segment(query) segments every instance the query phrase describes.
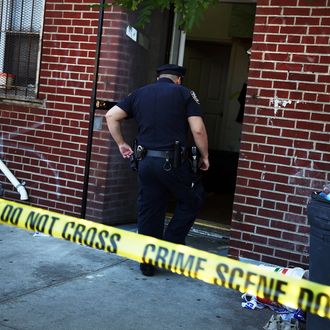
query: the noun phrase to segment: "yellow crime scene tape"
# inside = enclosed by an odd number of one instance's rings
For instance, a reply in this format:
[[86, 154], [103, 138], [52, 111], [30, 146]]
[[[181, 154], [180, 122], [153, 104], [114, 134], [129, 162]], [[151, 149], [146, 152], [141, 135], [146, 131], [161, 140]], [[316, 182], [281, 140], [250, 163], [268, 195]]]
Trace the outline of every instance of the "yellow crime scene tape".
[[0, 198], [0, 223], [28, 230], [37, 231], [45, 234], [116, 254], [140, 262], [151, 263], [155, 266], [164, 268], [173, 272], [197, 279], [212, 284], [222, 286], [255, 296], [267, 299], [294, 309], [300, 308], [305, 311], [324, 317], [330, 318], [330, 286], [322, 285], [303, 279], [299, 279], [271, 271], [264, 268], [182, 245], [175, 244], [128, 231], [82, 219], [6, 200]]

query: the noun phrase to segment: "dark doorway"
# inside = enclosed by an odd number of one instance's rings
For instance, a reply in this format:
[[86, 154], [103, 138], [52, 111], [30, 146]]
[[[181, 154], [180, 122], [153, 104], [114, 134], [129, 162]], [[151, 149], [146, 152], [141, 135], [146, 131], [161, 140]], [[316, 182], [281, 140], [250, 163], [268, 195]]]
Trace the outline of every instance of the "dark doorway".
[[196, 92], [201, 102], [204, 118], [208, 133], [209, 141], [210, 170], [203, 175], [203, 182], [206, 192], [206, 202], [198, 217], [202, 220], [214, 223], [218, 225], [229, 226], [231, 221], [231, 216], [236, 177], [236, 172], [239, 153], [223, 150], [223, 126], [224, 114], [226, 110], [226, 90], [231, 50], [231, 45], [211, 42], [187, 40], [185, 50], [184, 65], [187, 69], [187, 74], [185, 78], [185, 84]]

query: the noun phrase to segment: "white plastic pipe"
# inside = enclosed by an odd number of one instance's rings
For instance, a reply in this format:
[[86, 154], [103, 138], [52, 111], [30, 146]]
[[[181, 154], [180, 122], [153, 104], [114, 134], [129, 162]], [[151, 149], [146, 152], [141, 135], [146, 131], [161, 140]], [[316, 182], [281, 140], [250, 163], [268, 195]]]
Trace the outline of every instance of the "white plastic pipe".
[[28, 200], [28, 195], [26, 190], [23, 184], [20, 183], [8, 168], [2, 161], [0, 158], [0, 169], [3, 173], [8, 179], [16, 189], [20, 195], [20, 200]]

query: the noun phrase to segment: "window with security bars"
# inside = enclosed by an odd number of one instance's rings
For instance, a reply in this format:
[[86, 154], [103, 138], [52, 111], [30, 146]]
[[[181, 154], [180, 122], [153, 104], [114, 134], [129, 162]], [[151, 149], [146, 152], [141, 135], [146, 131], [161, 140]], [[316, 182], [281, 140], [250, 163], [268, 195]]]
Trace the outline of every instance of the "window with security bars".
[[37, 84], [37, 78], [40, 48], [41, 33], [44, 5], [44, 0], [0, 0], [1, 27], [0, 34], [0, 97], [15, 97], [34, 98], [36, 94]]

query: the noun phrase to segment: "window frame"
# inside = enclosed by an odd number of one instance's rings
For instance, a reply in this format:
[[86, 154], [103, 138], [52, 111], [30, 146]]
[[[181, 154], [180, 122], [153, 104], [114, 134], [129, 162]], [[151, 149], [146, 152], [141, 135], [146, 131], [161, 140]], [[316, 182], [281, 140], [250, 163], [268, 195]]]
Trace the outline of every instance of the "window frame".
[[[42, 48], [42, 40], [44, 24], [45, 10], [45, 4], [46, 0], [0, 0], [0, 15], [1, 19], [0, 32], [0, 99], [10, 99], [28, 101], [35, 101], [38, 96], [39, 85]], [[14, 42], [16, 37], [18, 40], [18, 46], [16, 51], [17, 55], [16, 59], [17, 69], [22, 68], [26, 70], [26, 74], [21, 75], [26, 82], [16, 85], [14, 72], [6, 72], [6, 66], [15, 65], [8, 60], [8, 55], [12, 49], [8, 51], [8, 47], [10, 47], [9, 38]], [[20, 55], [22, 45], [26, 51]], [[31, 66], [33, 71], [33, 75], [29, 75]], [[24, 21], [23, 16], [28, 18]], [[23, 62], [23, 66], [18, 64]], [[33, 83], [30, 82], [33, 77]]]

